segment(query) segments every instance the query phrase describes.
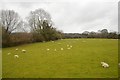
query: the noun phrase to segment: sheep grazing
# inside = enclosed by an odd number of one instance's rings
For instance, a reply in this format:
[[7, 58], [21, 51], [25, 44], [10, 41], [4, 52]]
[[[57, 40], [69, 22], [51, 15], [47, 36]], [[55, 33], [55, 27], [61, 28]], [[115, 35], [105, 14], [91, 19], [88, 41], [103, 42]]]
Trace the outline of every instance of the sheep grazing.
[[109, 66], [107, 63], [103, 62], [101, 62], [102, 67], [106, 68], [110, 67]]
[[71, 46], [70, 46], [71, 48], [73, 47]]
[[63, 50], [63, 48], [60, 49]]
[[8, 53], [9, 56], [11, 53]]
[[57, 51], [55, 48], [54, 51]]
[[69, 47], [69, 45], [66, 46]]
[[54, 43], [54, 41], [51, 42]]
[[18, 55], [14, 55], [15, 58], [19, 58], [19, 56]]
[[27, 51], [23, 49], [22, 52], [25, 53]]
[[16, 51], [18, 51], [18, 48], [16, 48]]
[[66, 49], [70, 49], [72, 48], [68, 48]]
[[48, 52], [50, 49], [47, 49]]

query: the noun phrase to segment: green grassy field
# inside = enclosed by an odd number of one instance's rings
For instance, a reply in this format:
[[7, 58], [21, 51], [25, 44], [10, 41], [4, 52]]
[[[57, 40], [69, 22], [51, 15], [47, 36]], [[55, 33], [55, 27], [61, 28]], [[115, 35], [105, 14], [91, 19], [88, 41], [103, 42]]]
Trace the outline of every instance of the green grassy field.
[[[2, 52], [3, 61], [2, 59], [3, 63], [2, 70], [3, 70], [2, 74], [3, 78], [114, 78], [118, 77], [118, 40], [110, 39], [63, 39], [65, 40], [60, 40], [53, 42], [52, 41], [50, 42], [39, 43], [27, 44], [14, 47], [7, 48], [3, 48], [3, 54]], [[111, 66], [108, 68], [103, 68], [100, 63], [102, 61], [106, 62]], [[28, 51], [26, 53], [22, 53], [21, 50], [24, 49]], [[15, 53], [19, 55], [19, 58], [14, 58]], [[69, 46], [66, 45], [71, 45], [72, 47], [71, 49], [67, 49]], [[17, 51], [15, 51], [16, 48], [20, 49]], [[9, 51], [12, 54], [8, 55]], [[50, 49], [48, 52], [47, 49]], [[60, 49], [63, 48], [63, 50]], [[53, 50], [56, 49], [56, 51]]]

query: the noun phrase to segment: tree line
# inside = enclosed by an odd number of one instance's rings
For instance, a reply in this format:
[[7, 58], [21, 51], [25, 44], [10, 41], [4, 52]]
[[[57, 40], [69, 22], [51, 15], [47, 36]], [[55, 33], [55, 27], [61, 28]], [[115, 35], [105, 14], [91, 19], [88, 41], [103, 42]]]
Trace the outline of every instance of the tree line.
[[23, 21], [21, 17], [20, 17], [18, 13], [13, 10], [1, 10], [0, 13], [0, 27], [2, 27], [2, 47], [6, 47], [10, 46], [19, 45], [24, 43], [39, 42], [54, 40], [57, 40], [62, 38], [62, 32], [58, 30], [54, 27], [53, 22], [49, 13], [42, 9], [36, 9], [35, 11], [31, 11], [28, 16], [27, 18], [26, 16], [26, 21]]
[[86, 31], [85, 31], [82, 33], [64, 33], [64, 38], [102, 38], [115, 39], [120, 39], [120, 34], [118, 34], [118, 33], [114, 31], [115, 32], [108, 32], [108, 30], [106, 29], [101, 29], [103, 30], [98, 30], [98, 32], [90, 31], [92, 32]]

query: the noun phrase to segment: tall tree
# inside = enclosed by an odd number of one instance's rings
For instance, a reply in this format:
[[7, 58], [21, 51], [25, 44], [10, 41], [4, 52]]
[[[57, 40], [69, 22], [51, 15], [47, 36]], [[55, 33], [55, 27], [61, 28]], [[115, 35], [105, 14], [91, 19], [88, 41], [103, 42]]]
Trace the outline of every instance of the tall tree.
[[4, 26], [5, 32], [10, 34], [14, 31], [21, 27], [22, 21], [20, 17], [17, 12], [16, 12], [12, 10], [1, 10], [0, 13], [0, 23], [2, 26], [3, 28]]
[[101, 32], [103, 34], [108, 34], [108, 30], [106, 29], [102, 29]]
[[31, 11], [29, 16], [27, 17], [29, 25], [31, 29], [31, 31], [33, 34], [34, 40], [37, 41], [46, 41], [53, 40], [61, 38], [60, 33], [54, 28], [53, 27], [53, 21], [52, 23], [51, 17], [49, 13], [42, 9], [36, 9], [35, 11]]
[[51, 17], [49, 13], [42, 9], [36, 9], [35, 11], [31, 11], [28, 17], [28, 21], [32, 31], [35, 31], [39, 29], [43, 29], [45, 27], [43, 26], [42, 25], [45, 20], [46, 20], [49, 25], [52, 25], [52, 22]]
[[108, 36], [108, 30], [106, 29], [102, 29], [101, 31], [101, 35], [103, 38], [107, 38]]
[[85, 30], [82, 34], [87, 36], [90, 32], [86, 31]]

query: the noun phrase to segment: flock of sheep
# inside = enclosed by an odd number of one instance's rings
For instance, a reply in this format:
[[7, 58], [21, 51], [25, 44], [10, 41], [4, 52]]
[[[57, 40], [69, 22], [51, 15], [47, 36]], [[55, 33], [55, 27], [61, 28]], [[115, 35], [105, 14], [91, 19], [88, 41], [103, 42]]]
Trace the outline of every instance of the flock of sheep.
[[[74, 46], [71, 45], [67, 45], [67, 49], [70, 49]], [[60, 50], [64, 50], [63, 46], [62, 48], [61, 46]], [[45, 50], [49, 51], [51, 49], [48, 48]], [[57, 49], [54, 49], [54, 51], [57, 51]], [[59, 44], [60, 44], [60, 43], [59, 42]]]
[[[101, 66], [104, 68], [108, 68], [109, 66], [109, 64], [105, 62], [101, 62]], [[70, 45], [66, 45], [68, 50], [72, 48], [74, 46]], [[15, 54], [14, 57], [15, 58], [19, 58], [19, 55]], [[24, 53], [26, 53], [26, 50], [24, 49], [20, 50]], [[45, 50], [49, 51], [51, 49], [48, 48]], [[60, 50], [64, 50], [65, 49], [61, 47]], [[14, 50], [18, 51], [18, 48], [17, 48]], [[54, 51], [57, 51], [57, 49], [54, 49]], [[11, 53], [8, 53], [9, 56]], [[84, 41], [82, 42], [87, 42], [85, 41]], [[57, 44], [62, 44], [60, 43], [59, 43]], [[120, 62], [119, 65], [120, 67]], [[54, 42], [53, 40], [52, 42]]]
[[[19, 58], [19, 55], [15, 54], [14, 56], [15, 58]], [[26, 53], [26, 50], [24, 49], [21, 50], [23, 51], [21, 52]], [[18, 51], [18, 48], [14, 49], [17, 51]], [[8, 53], [9, 56], [11, 53]]]

